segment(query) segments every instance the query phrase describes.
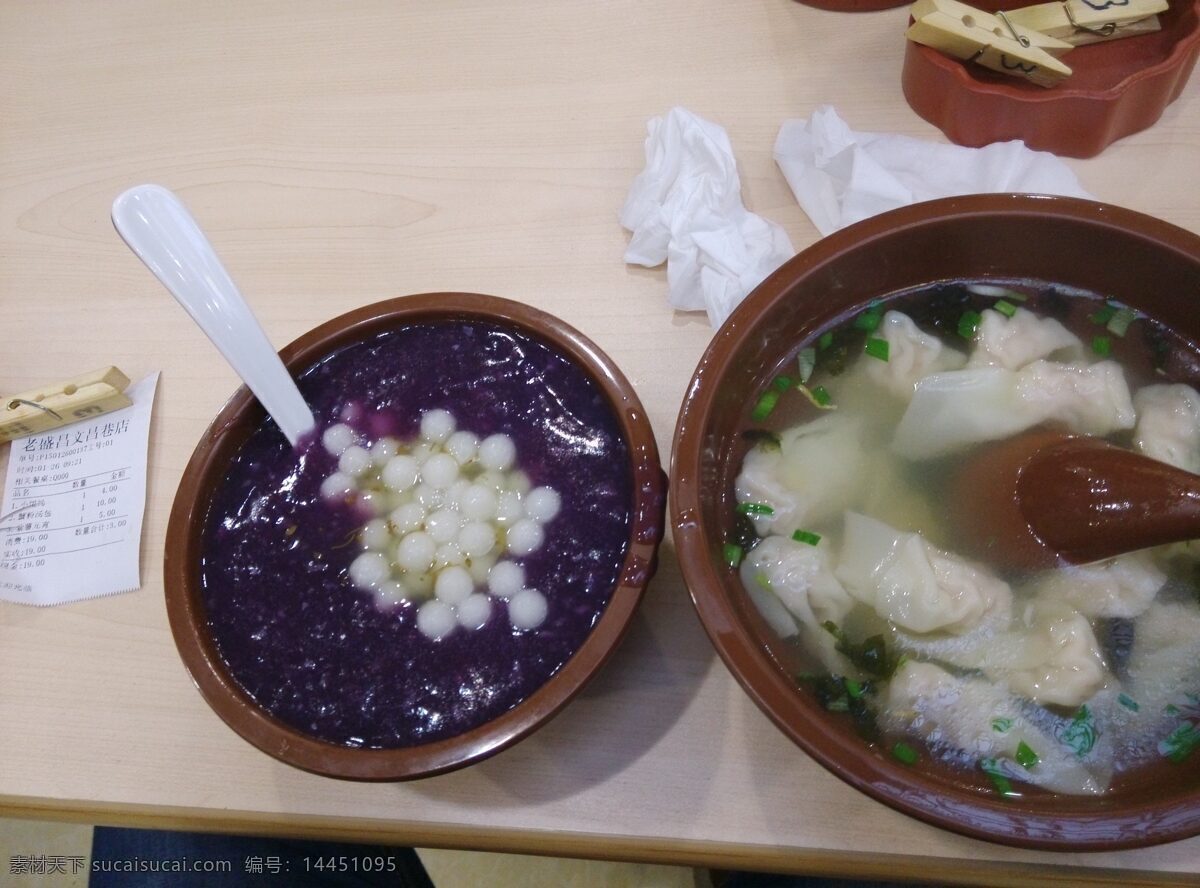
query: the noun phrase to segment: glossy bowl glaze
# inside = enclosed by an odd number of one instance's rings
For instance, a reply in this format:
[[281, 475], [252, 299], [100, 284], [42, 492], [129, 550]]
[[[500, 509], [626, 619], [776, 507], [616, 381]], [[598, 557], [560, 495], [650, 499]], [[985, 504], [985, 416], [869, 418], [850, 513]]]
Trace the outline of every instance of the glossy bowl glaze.
[[478, 294], [436, 293], [397, 298], [364, 307], [331, 320], [307, 333], [280, 351], [284, 362], [295, 377], [340, 348], [413, 324], [446, 321], [490, 323], [519, 332], [543, 343], [575, 364], [603, 393], [628, 448], [632, 506], [627, 548], [610, 600], [583, 643], [545, 684], [501, 716], [450, 738], [404, 748], [356, 748], [328, 743], [288, 726], [262, 709], [233, 678], [210, 633], [201, 587], [204, 526], [209, 507], [235, 454], [266, 418], [263, 409], [244, 387], [224, 406], [202, 438], [186, 468], [172, 508], [167, 532], [164, 574], [168, 617], [180, 655], [206, 701], [231, 728], [256, 747], [291, 765], [328, 776], [364, 780], [401, 780], [433, 775], [473, 763], [502, 750], [531, 733], [565, 706], [608, 659], [625, 633], [654, 570], [664, 523], [665, 483], [652, 430], [634, 390], [612, 361], [584, 336], [554, 316], [516, 302]]
[[673, 444], [670, 517], [683, 574], [703, 623], [722, 659], [749, 695], [792, 741], [840, 778], [883, 803], [938, 826], [986, 840], [1040, 849], [1109, 849], [1165, 842], [1200, 833], [1200, 756], [1180, 767], [1147, 772], [1140, 783], [1098, 798], [1033, 794], [1006, 800], [990, 792], [985, 775], [966, 774], [925, 757], [911, 768], [863, 742], [847, 717], [826, 711], [810, 690], [797, 687], [797, 653], [768, 627], [747, 595], [735, 570], [725, 566], [721, 547], [733, 529], [734, 483], [746, 445], [741, 434], [750, 424], [749, 409], [804, 342], [832, 324], [846, 320], [878, 297], [940, 281], [986, 277], [1025, 278], [1067, 285], [1110, 296], [1148, 313], [1200, 344], [1200, 237], [1155, 219], [1117, 207], [1073, 199], [1022, 195], [975, 195], [916, 204], [869, 219], [824, 238], [786, 263], [746, 298], [718, 332], [698, 365], [680, 412]]
[[[1028, 147], [1074, 157], [1093, 157], [1117, 139], [1151, 127], [1184, 89], [1200, 52], [1200, 0], [1175, 0], [1161, 17], [1162, 31], [1077, 47], [1062, 57], [1073, 73], [1060, 84], [1049, 89], [950, 57], [936, 50], [907, 41], [901, 78], [905, 97], [914, 110], [956, 143], [974, 148], [999, 141], [1022, 139]], [[1006, 10], [1028, 5], [1024, 0], [983, 0], [972, 5], [988, 11]]]

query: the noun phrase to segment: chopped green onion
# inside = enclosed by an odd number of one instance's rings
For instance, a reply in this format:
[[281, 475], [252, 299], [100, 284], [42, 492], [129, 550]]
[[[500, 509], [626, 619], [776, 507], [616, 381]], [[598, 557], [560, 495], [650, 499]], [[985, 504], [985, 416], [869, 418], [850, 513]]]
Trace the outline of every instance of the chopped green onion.
[[760, 422], [766, 419], [774, 409], [778, 401], [780, 393], [774, 389], [769, 389], [762, 394], [753, 409], [751, 416], [754, 421]]
[[997, 311], [1009, 318], [1012, 318], [1016, 313], [1018, 309], [1011, 302], [1001, 299], [994, 304], [993, 308]]
[[1003, 734], [1012, 728], [1014, 721], [1010, 718], [996, 718], [992, 720], [992, 727], [995, 732]]
[[993, 758], [987, 758], [980, 761], [980, 767], [989, 777], [996, 790], [1003, 796], [1013, 796], [1017, 795], [1013, 788], [1010, 780], [1004, 773], [998, 761]]
[[799, 378], [801, 384], [807, 383], [815, 369], [816, 361], [816, 349], [811, 347], [801, 349], [798, 355]]
[[911, 746], [902, 742], [897, 742], [893, 747], [891, 751], [894, 758], [905, 764], [910, 765], [915, 764], [919, 758], [918, 752]]
[[887, 340], [879, 338], [871, 337], [866, 340], [865, 349], [866, 354], [886, 362], [889, 358], [889, 344]]
[[778, 375], [772, 382], [773, 387], [780, 392], [785, 392], [794, 386], [793, 379], [785, 375]]
[[750, 502], [738, 504], [736, 511], [741, 514], [750, 515], [769, 516], [774, 514], [774, 509], [769, 504]]
[[856, 329], [860, 329], [869, 333], [875, 331], [880, 325], [882, 318], [882, 313], [877, 309], [872, 307], [859, 314], [855, 319], [853, 325]]
[[811, 390], [807, 387], [803, 385], [798, 385], [797, 390], [802, 394], [816, 407], [820, 409], [829, 410], [836, 409], [836, 405], [832, 405], [832, 399], [827, 390], [822, 386], [818, 386]]
[[1027, 770], [1030, 770], [1040, 762], [1040, 758], [1037, 754], [1026, 742], [1022, 740], [1018, 744], [1015, 755], [1016, 761]]
[[1086, 705], [1082, 705], [1073, 718], [1071, 723], [1063, 730], [1060, 736], [1060, 740], [1074, 751], [1078, 758], [1082, 758], [1090, 752], [1094, 746], [1098, 737], [1098, 732], [1089, 709]]
[[744, 552], [742, 548], [736, 544], [732, 543], [726, 543], [723, 548], [723, 556], [726, 563], [731, 567], [738, 567], [744, 556]]
[[1106, 336], [1096, 336], [1092, 339], [1091, 346], [1094, 353], [1102, 357], [1108, 357], [1111, 353], [1111, 340]]
[[791, 538], [795, 541], [815, 546], [821, 541], [821, 535], [800, 529], [796, 529]]
[[769, 578], [764, 573], [757, 573], [755, 576], [755, 581], [760, 587], [769, 592], [774, 591], [773, 586]]
[[1182, 721], [1159, 745], [1159, 752], [1176, 763], [1180, 763], [1187, 759], [1196, 749], [1200, 748], [1200, 727], [1188, 721]]
[[1124, 307], [1122, 307], [1109, 319], [1106, 325], [1108, 331], [1119, 337], [1123, 337], [1127, 331], [1129, 326], [1138, 316], [1134, 310]]
[[834, 341], [834, 335], [833, 331], [827, 331], [821, 335], [818, 340], [818, 349], [824, 350], [830, 347]]
[[982, 320], [982, 315], [978, 312], [970, 310], [963, 313], [959, 321], [957, 329], [958, 334], [963, 338], [969, 340], [973, 340], [979, 325]]
[[1106, 304], [1089, 316], [1089, 320], [1094, 323], [1100, 325], [1105, 325], [1117, 314], [1117, 309], [1114, 305]]
[[844, 682], [848, 695], [853, 699], [860, 699], [863, 695], [865, 691], [864, 686], [852, 678], [846, 677]]
[[829, 396], [829, 392], [824, 390], [824, 386], [819, 385], [814, 389], [810, 389], [808, 385], [797, 385], [796, 390], [810, 401], [814, 407], [823, 410], [834, 410], [833, 398]]
[[1139, 704], [1125, 693], [1121, 693], [1118, 697], [1119, 704], [1133, 712], [1136, 712], [1140, 709]]

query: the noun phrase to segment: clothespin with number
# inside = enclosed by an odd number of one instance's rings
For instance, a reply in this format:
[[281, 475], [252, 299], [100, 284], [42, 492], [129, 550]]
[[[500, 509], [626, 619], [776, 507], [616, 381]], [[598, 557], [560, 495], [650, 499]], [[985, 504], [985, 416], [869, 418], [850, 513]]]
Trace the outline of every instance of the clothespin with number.
[[6, 398], [0, 404], [0, 443], [86, 419], [128, 406], [133, 402], [124, 392], [130, 381], [117, 367], [108, 367], [70, 379]]
[[1161, 30], [1158, 14], [1167, 10], [1168, 0], [1062, 0], [1058, 2], [1044, 3], [1012, 10], [1006, 13], [1007, 18], [1016, 25], [1035, 30], [1063, 40], [1076, 46]]
[[1072, 44], [1016, 24], [1002, 12], [992, 14], [953, 0], [917, 0], [910, 9], [914, 22], [906, 33], [908, 39], [999, 72], [1023, 78], [1044, 87], [1052, 86], [1070, 75], [1071, 69], [1056, 58], [1072, 49]]

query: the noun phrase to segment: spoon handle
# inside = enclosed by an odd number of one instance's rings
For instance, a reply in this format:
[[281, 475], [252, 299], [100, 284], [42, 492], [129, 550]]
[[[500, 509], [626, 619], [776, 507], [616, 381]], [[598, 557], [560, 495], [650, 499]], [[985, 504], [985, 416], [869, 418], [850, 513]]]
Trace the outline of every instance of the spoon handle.
[[314, 417], [280, 358], [200, 228], [179, 199], [172, 192], [160, 186], [148, 184], [132, 188], [116, 198], [112, 210], [113, 223], [120, 236], [192, 317], [263, 405], [293, 447], [315, 424]]

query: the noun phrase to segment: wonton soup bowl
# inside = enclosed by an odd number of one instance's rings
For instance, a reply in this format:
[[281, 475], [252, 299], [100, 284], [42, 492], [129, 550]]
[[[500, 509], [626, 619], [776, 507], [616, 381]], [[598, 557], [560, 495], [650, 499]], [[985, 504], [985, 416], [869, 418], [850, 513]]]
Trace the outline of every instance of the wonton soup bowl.
[[496, 753], [530, 734], [562, 709], [611, 656], [628, 627], [654, 569], [664, 523], [665, 481], [650, 424], [632, 387], [612, 361], [584, 336], [557, 318], [517, 302], [477, 294], [433, 293], [392, 299], [351, 311], [306, 333], [280, 352], [285, 364], [297, 378], [338, 349], [417, 324], [449, 322], [483, 323], [521, 334], [548, 347], [579, 369], [605, 402], [627, 450], [630, 505], [625, 551], [608, 602], [575, 652], [543, 684], [507, 711], [458, 735], [410, 746], [382, 748], [354, 747], [325, 741], [281, 721], [257, 703], [234, 678], [214, 639], [203, 595], [201, 561], [205, 554], [204, 526], [207, 514], [234, 456], [266, 418], [261, 406], [243, 386], [221, 410], [200, 441], [187, 466], [171, 511], [167, 533], [164, 576], [169, 620], [179, 653], [205, 700], [234, 731], [261, 750], [291, 765], [326, 776], [362, 780], [403, 780], [433, 775], [471, 764]]
[[1066, 850], [1116, 849], [1171, 841], [1200, 833], [1200, 754], [1179, 765], [1148, 765], [1143, 779], [1102, 796], [1052, 795], [1035, 789], [1010, 798], [998, 797], [983, 773], [952, 769], [924, 755], [910, 767], [859, 738], [847, 715], [827, 711], [809, 688], [798, 686], [796, 651], [771, 630], [748, 596], [736, 571], [726, 565], [722, 548], [732, 530], [736, 503], [733, 487], [747, 445], [741, 434], [750, 424], [750, 406], [793, 358], [797, 348], [824, 328], [851, 317], [873, 300], [898, 291], [942, 281], [985, 278], [1029, 279], [1080, 288], [1122, 301], [1164, 322], [1193, 343], [1200, 342], [1200, 236], [1129, 210], [1087, 201], [1042, 196], [978, 195], [921, 203], [870, 219], [824, 238], [789, 261], [751, 293], [718, 332], [698, 365], [679, 415], [672, 453], [670, 512], [682, 570], [699, 615], [720, 656], [751, 698], [793, 742], [844, 781], [887, 805], [938, 826], [983, 839], [1031, 848]]

